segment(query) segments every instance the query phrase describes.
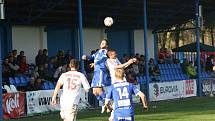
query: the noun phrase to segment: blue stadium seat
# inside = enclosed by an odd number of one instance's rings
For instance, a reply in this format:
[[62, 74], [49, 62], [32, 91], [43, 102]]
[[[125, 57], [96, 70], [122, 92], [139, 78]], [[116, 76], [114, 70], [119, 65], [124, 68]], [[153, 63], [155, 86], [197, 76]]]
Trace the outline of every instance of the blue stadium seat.
[[42, 85], [42, 89], [44, 90], [48, 90], [50, 88], [48, 82], [46, 80]]
[[28, 83], [27, 79], [22, 76], [20, 78], [21, 86], [27, 86]]
[[49, 84], [49, 89], [54, 89], [55, 87], [53, 83], [51, 82], [47, 83]]
[[165, 74], [163, 69], [160, 69], [160, 73], [161, 75]]
[[161, 81], [161, 76], [158, 76], [157, 75], [156, 80]]
[[19, 77], [15, 77], [15, 86], [21, 86], [21, 83]]
[[180, 80], [180, 76], [177, 74], [175, 74], [175, 78], [176, 80]]
[[15, 81], [14, 78], [10, 77], [9, 76], [9, 81], [11, 85], [15, 85]]
[[170, 74], [171, 75], [167, 75], [169, 76], [169, 80], [172, 81], [174, 80], [174, 76], [173, 78], [174, 75]]
[[159, 69], [161, 70], [162, 69], [161, 64], [158, 64]]

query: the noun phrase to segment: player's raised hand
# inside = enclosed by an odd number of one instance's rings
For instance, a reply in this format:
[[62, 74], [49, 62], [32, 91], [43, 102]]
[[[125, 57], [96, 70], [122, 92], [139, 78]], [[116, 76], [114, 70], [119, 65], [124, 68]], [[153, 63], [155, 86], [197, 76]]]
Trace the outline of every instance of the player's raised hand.
[[87, 60], [87, 56], [85, 55], [83, 55], [82, 58], [82, 60]]
[[132, 58], [134, 64], [134, 62], [137, 62], [137, 59], [136, 58]]
[[129, 59], [128, 62], [130, 64], [134, 63], [133, 62], [133, 59]]

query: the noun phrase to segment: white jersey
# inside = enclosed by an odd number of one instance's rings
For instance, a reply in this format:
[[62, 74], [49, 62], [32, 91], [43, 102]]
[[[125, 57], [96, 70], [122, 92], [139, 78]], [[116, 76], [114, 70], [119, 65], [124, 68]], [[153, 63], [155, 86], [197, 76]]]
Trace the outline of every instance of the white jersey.
[[116, 80], [115, 75], [115, 68], [116, 66], [121, 64], [119, 60], [118, 59], [118, 58], [114, 59], [107, 59], [107, 62], [106, 60], [108, 68], [110, 72], [111, 80], [112, 85], [115, 81]]
[[70, 109], [74, 104], [77, 105], [79, 104], [81, 90], [82, 86], [83, 86], [84, 89], [87, 90], [91, 87], [90, 86], [85, 76], [81, 73], [77, 71], [68, 71], [70, 72], [63, 73], [60, 77], [58, 81], [59, 82], [62, 84], [63, 84], [63, 92], [61, 96], [60, 102], [61, 106], [61, 108], [66, 109]]

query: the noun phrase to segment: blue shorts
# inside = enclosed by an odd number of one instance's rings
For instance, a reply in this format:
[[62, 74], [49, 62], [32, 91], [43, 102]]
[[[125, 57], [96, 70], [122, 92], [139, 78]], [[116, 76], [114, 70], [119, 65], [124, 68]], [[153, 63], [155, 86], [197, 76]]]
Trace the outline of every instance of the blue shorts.
[[99, 87], [110, 86], [111, 84], [111, 80], [109, 72], [105, 70], [97, 70], [95, 71], [94, 72], [93, 79], [92, 80], [91, 87]]
[[125, 116], [120, 116], [114, 115], [114, 121], [134, 121], [134, 116], [129, 116], [123, 117]]

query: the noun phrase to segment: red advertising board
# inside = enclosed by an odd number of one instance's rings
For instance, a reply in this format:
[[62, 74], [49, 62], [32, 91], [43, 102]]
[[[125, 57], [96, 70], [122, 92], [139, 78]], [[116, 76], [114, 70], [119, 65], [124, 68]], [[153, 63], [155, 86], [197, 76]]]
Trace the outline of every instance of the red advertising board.
[[185, 95], [190, 95], [195, 93], [195, 86], [196, 86], [194, 81], [196, 80], [185, 80]]
[[3, 94], [3, 102], [2, 107], [3, 105], [3, 117], [4, 119], [17, 118], [24, 115], [25, 113], [25, 93], [22, 93], [18, 92], [16, 93], [9, 93]]

